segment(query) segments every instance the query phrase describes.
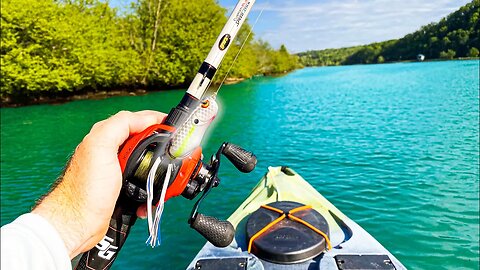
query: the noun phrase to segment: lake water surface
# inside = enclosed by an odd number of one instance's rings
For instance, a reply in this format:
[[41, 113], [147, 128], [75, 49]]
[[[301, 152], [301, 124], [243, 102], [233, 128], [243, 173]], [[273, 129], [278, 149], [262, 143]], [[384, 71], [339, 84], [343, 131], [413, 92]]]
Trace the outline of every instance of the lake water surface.
[[[411, 269], [479, 269], [479, 60], [306, 68], [278, 78], [258, 78], [236, 85], [223, 87], [220, 93], [221, 113], [204, 148], [204, 155], [212, 155], [224, 140], [241, 145], [255, 153], [259, 159], [257, 170], [247, 175], [238, 172], [224, 161], [220, 172], [222, 184], [208, 196], [202, 207], [204, 213], [224, 218], [228, 217], [244, 199], [269, 166], [287, 165], [293, 168], [342, 211], [362, 226]], [[28, 211], [36, 199], [44, 193], [59, 174], [69, 155], [94, 123], [122, 110], [152, 109], [167, 112], [178, 103], [184, 92], [179, 90], [138, 96], [79, 101], [58, 105], [45, 105], [1, 109], [1, 225], [8, 223], [17, 216]], [[184, 269], [205, 241], [187, 225], [187, 219], [193, 204], [182, 197], [168, 201], [162, 223], [162, 246], [153, 250], [144, 244], [147, 234], [147, 221], [138, 220], [113, 269]]]

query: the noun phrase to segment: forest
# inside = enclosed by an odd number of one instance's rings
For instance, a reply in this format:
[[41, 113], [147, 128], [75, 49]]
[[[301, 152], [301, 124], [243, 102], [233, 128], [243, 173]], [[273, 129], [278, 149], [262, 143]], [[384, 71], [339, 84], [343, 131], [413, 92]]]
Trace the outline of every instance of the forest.
[[[183, 1], [179, 0], [138, 0], [127, 10], [120, 10], [110, 7], [108, 2], [95, 0], [2, 0], [1, 15], [1, 64], [0, 83], [2, 104], [16, 101], [25, 102], [43, 96], [51, 97], [72, 95], [89, 91], [112, 91], [118, 89], [137, 89], [154, 90], [181, 87], [188, 85], [207, 54], [227, 19], [227, 10], [223, 8], [214, 0]], [[258, 74], [268, 75], [284, 73], [300, 67], [298, 57], [290, 54], [285, 46], [275, 49], [266, 42], [254, 38], [253, 33], [248, 37], [251, 25], [246, 22], [231, 47], [214, 80], [218, 83], [225, 75], [241, 45], [246, 42], [241, 54], [229, 74], [229, 78], [249, 78]]]
[[428, 59], [448, 59], [472, 57], [478, 57], [480, 46], [480, 0], [474, 0], [441, 20], [437, 23], [432, 23], [424, 26], [414, 33], [409, 34], [398, 40], [392, 40], [360, 46], [336, 49], [329, 49], [299, 53], [300, 61], [304, 66], [322, 66], [352, 64], [364, 64], [414, 60], [416, 59], [418, 54], [422, 54]]

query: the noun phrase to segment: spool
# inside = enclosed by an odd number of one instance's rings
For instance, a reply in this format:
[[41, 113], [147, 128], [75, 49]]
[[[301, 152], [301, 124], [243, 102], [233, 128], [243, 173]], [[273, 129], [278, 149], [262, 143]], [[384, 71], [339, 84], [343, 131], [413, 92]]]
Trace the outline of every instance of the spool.
[[142, 182], [146, 181], [149, 171], [150, 168], [152, 164], [153, 151], [147, 150], [146, 150], [137, 169], [136, 170], [133, 177], [138, 180], [144, 179], [143, 180]]
[[[129, 181], [130, 181], [137, 185], [137, 186], [145, 188], [146, 183], [150, 169], [153, 164], [154, 161], [152, 159], [154, 155], [153, 147], [151, 147], [146, 149], [144, 153], [140, 163], [135, 171], [134, 175], [133, 176]], [[165, 171], [165, 167], [160, 165], [157, 170], [155, 174], [154, 184], [156, 185], [160, 175]]]

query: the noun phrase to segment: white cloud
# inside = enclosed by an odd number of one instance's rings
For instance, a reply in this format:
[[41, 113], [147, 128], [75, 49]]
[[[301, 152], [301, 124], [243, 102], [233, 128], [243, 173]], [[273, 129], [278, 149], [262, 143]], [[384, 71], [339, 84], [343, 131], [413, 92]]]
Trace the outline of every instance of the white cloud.
[[290, 50], [296, 52], [311, 49], [320, 49], [358, 45], [398, 38], [418, 29], [423, 25], [437, 21], [470, 1], [466, 0], [447, 0], [427, 1], [405, 0], [382, 0], [308, 1], [293, 0], [283, 1], [271, 1], [267, 4], [259, 4], [254, 8], [258, 10], [265, 9], [265, 13], [270, 14], [268, 20], [262, 19], [265, 24], [261, 31], [257, 31], [257, 36], [270, 42], [273, 46], [277, 47], [281, 44], [286, 44]]

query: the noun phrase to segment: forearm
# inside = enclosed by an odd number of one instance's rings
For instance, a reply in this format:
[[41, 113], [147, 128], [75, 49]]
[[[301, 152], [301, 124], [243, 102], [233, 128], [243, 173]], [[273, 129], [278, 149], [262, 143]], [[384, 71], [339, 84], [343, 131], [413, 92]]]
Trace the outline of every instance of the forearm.
[[78, 229], [84, 227], [84, 224], [81, 224], [82, 220], [82, 212], [77, 209], [76, 204], [70, 202], [74, 197], [75, 192], [64, 185], [61, 182], [58, 187], [45, 197], [32, 211], [32, 213], [39, 215], [49, 222], [55, 229], [63, 241], [70, 259], [74, 257], [81, 252], [79, 250], [79, 240], [84, 238], [83, 231]]
[[[83, 166], [87, 166], [94, 161], [87, 157], [93, 154], [90, 146], [85, 148], [85, 139], [77, 148], [71, 160], [68, 162], [65, 170], [57, 181], [58, 184], [44, 197], [37, 204], [31, 212], [41, 216], [45, 219], [55, 228], [65, 244], [70, 260], [82, 252], [89, 249], [100, 240], [99, 237], [105, 233], [109, 219], [102, 218], [111, 216], [111, 210], [102, 208], [91, 204], [88, 199], [90, 189], [92, 194], [95, 192], [95, 188], [85, 184], [81, 179], [89, 179], [100, 181], [102, 179], [96, 179], [93, 175], [86, 173], [78, 163], [79, 156], [83, 161]], [[99, 207], [103, 215], [96, 213]], [[101, 230], [91, 230], [91, 228], [105, 228]], [[101, 204], [103, 203], [95, 200], [95, 204]], [[119, 193], [114, 188], [112, 192]]]

